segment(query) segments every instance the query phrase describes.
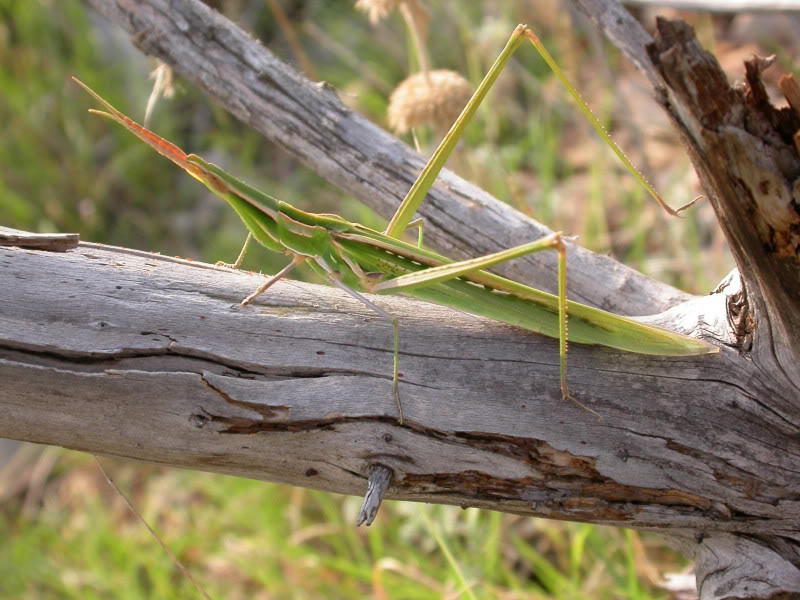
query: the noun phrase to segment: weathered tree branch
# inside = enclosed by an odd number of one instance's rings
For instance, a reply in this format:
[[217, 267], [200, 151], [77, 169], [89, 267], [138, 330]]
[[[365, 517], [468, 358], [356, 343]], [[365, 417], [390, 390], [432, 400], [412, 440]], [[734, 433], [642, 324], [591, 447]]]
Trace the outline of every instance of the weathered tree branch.
[[[375, 300], [401, 319], [401, 390], [407, 424], [398, 427], [391, 390], [391, 327], [338, 290], [294, 282], [281, 282], [252, 306], [241, 309], [238, 303], [262, 278], [153, 254], [83, 243], [76, 250], [65, 253], [0, 247], [0, 282], [0, 292], [0, 436], [185, 467], [220, 472], [350, 494], [364, 494], [368, 474], [378, 463], [394, 471], [388, 498], [444, 503], [660, 531], [703, 561], [745, 547], [757, 547], [761, 567], [773, 569], [772, 558], [786, 555], [770, 539], [793, 548], [800, 523], [796, 477], [800, 447], [795, 426], [770, 407], [779, 391], [736, 346], [725, 319], [707, 322], [706, 316], [723, 314], [739, 295], [735, 273], [719, 293], [672, 309], [670, 324], [693, 323], [709, 337], [728, 341], [719, 355], [675, 359], [639, 355], [574, 344], [570, 354], [570, 386], [577, 398], [603, 416], [603, 422], [559, 396], [557, 341], [488, 320], [393, 296]], [[791, 579], [797, 571], [788, 563], [770, 582]]]
[[[110, 454], [281, 481], [347, 493], [360, 493], [370, 466], [377, 461], [396, 470], [392, 497], [455, 503], [642, 527], [687, 527], [729, 511], [754, 510], [764, 516], [782, 511], [718, 482], [706, 467], [715, 462], [724, 473], [726, 456], [746, 444], [751, 460], [766, 460], [769, 448], [734, 434], [740, 420], [759, 416], [749, 429], [786, 423], [744, 401], [745, 389], [754, 394], [752, 374], [735, 349], [722, 348], [721, 355], [675, 359], [644, 356], [573, 344], [569, 379], [574, 393], [605, 418], [600, 425], [591, 414], [559, 398], [557, 341], [487, 320], [398, 297], [379, 297], [376, 301], [401, 319], [402, 394], [408, 426], [398, 428], [391, 391], [391, 328], [362, 306], [337, 290], [294, 282], [281, 283], [249, 308], [236, 303], [260, 281], [260, 277], [147, 253], [84, 243], [75, 251], [59, 253], [3, 247], [0, 277], [14, 283], [0, 290], [3, 380], [14, 384], [3, 386], [0, 435]], [[701, 312], [725, 310], [726, 293], [706, 298]], [[739, 399], [743, 407], [719, 417], [719, 399]], [[785, 484], [785, 466], [765, 467], [777, 486]], [[731, 523], [722, 528], [753, 530], [753, 524]], [[719, 423], [718, 432], [709, 434], [705, 422]]]

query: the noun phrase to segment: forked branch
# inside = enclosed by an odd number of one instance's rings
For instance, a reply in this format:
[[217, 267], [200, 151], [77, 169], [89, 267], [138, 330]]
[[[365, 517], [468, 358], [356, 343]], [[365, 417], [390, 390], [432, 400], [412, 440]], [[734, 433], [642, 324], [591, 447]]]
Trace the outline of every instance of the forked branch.
[[[800, 242], [797, 232], [800, 225], [800, 158], [794, 139], [800, 129], [800, 115], [792, 108], [775, 109], [768, 99], [760, 74], [773, 61], [756, 57], [745, 64], [745, 85], [731, 86], [714, 57], [700, 46], [691, 28], [684, 23], [658, 19], [656, 40], [652, 40], [624, 10], [604, 0], [574, 0], [638, 66], [651, 82], [660, 101], [684, 141], [737, 262], [744, 284], [740, 298], [731, 307], [731, 324], [741, 337], [741, 354], [763, 373], [765, 392], [754, 397], [775, 416], [771, 429], [797, 433], [800, 428]], [[698, 561], [698, 584], [704, 598], [755, 598], [792, 597], [800, 593], [800, 534], [795, 523], [782, 536], [751, 539], [729, 536], [690, 545]], [[780, 502], [797, 502], [797, 485], [791, 483]], [[781, 448], [780, 454], [794, 462], [797, 449]]]

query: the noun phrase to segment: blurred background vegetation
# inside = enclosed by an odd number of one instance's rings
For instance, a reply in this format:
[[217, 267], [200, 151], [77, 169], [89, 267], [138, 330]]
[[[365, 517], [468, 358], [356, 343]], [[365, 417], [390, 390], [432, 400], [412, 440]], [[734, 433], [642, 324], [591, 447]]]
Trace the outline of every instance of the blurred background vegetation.
[[[241, 479], [103, 460], [154, 528], [216, 598], [550, 598], [678, 598], [661, 586], [665, 573], [683, 570], [687, 563], [653, 538], [633, 532], [446, 507], [387, 502], [373, 527], [356, 529], [352, 525], [360, 500]], [[147, 76], [158, 66], [135, 50], [126, 36], [78, 0], [0, 0], [0, 224], [32, 231], [80, 232], [83, 239], [211, 261], [235, 259], [246, 232], [235, 214], [198, 184], [119, 128], [85, 113], [94, 103], [68, 79], [75, 74], [136, 120], [142, 120], [154, 82]], [[669, 219], [634, 183], [582, 118], [532, 48], [522, 48], [470, 128], [449, 165], [461, 175], [552, 228], [578, 236], [581, 245], [612, 255], [644, 272], [695, 293], [707, 293], [733, 266], [709, 205], [702, 204], [683, 219]], [[106, 484], [89, 457], [60, 449], [8, 444], [0, 453], [0, 598], [190, 598], [196, 593]], [[457, 70], [476, 86], [518, 22], [530, 23], [624, 148], [672, 205], [682, 204], [701, 193], [682, 150], [643, 81], [599, 36], [558, 1], [497, 0], [481, 2], [429, 2], [432, 24], [428, 42], [433, 67]], [[374, 24], [348, 0], [216, 0], [212, 4], [309, 77], [334, 84], [344, 101], [384, 127], [391, 91], [417, 67], [407, 30], [396, 12]], [[377, 228], [383, 221], [242, 125], [179, 78], [172, 97], [158, 100], [149, 124], [155, 131], [276, 197], [314, 212], [333, 212]], [[733, 76], [741, 76], [740, 43], [733, 36], [735, 18], [717, 19], [688, 15], [708, 44], [728, 58]], [[273, 273], [282, 259], [260, 249], [249, 254], [246, 267]], [[761, 54], [778, 51], [783, 68], [791, 66], [793, 50], [773, 35]], [[425, 153], [438, 142], [434, 129], [416, 131]], [[459, 571], [472, 588], [462, 592]], [[642, 22], [652, 22], [652, 13], [641, 13]], [[278, 25], [282, 12], [290, 25]]]

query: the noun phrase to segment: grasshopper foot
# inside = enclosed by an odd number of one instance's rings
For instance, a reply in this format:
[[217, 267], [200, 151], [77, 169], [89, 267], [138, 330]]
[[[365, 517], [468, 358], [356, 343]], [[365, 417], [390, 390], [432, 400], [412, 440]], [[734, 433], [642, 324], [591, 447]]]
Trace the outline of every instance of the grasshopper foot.
[[572, 402], [581, 408], [590, 413], [594, 415], [597, 419], [599, 423], [603, 423], [603, 418], [595, 411], [585, 405], [579, 401], [566, 389], [562, 389], [562, 400], [568, 400]]
[[403, 426], [404, 423], [404, 419], [401, 401], [400, 400], [399, 388], [398, 381], [394, 379], [393, 384], [393, 393], [395, 398], [398, 411], [398, 423]]
[[239, 261], [232, 263], [227, 263], [223, 261], [217, 261], [214, 266], [234, 269], [234, 270], [238, 269], [241, 265]]

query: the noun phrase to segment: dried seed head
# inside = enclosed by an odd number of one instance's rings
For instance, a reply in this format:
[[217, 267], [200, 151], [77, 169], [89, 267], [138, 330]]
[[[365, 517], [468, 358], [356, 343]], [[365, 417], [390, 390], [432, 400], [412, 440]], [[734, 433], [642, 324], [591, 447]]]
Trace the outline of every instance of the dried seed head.
[[427, 29], [430, 19], [430, 13], [420, 0], [357, 0], [355, 8], [367, 13], [370, 21], [373, 24], [384, 18], [395, 9], [402, 6], [408, 13], [408, 17], [415, 21], [420, 31], [423, 35], [427, 33]]
[[456, 119], [473, 93], [471, 86], [459, 73], [447, 70], [434, 70], [413, 75], [402, 82], [391, 95], [388, 111], [389, 127], [401, 134], [415, 127], [426, 124], [433, 125], [438, 131], [446, 131]]
[[173, 71], [171, 66], [159, 60], [158, 59], [157, 66], [149, 73], [149, 78], [154, 80], [154, 94], [168, 98], [173, 97], [175, 92]]
[[357, 0], [355, 7], [356, 9], [361, 10], [367, 13], [369, 18], [370, 22], [374, 24], [385, 17], [400, 4], [404, 1], [402, 0]]
[[149, 126], [151, 116], [159, 97], [170, 98], [174, 96], [175, 90], [173, 82], [173, 72], [171, 67], [165, 63], [158, 61], [158, 66], [150, 73], [149, 78], [154, 80], [154, 84], [147, 104], [143, 123], [145, 127]]

